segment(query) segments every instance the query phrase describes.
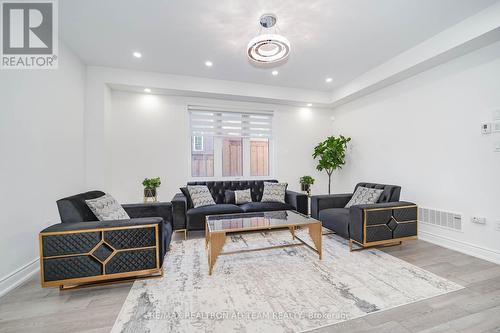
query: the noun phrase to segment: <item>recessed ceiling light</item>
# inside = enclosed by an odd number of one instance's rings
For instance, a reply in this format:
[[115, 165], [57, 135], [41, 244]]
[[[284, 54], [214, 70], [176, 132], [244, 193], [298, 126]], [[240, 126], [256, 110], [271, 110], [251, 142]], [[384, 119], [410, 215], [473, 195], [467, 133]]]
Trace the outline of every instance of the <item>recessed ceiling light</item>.
[[151, 93], [151, 89], [147, 88], [144, 88], [144, 92], [147, 93]]
[[212, 61], [206, 61], [205, 64], [207, 67], [212, 67], [213, 65]]
[[326, 84], [327, 83], [330, 83], [334, 80], [330, 77], [329, 77], [325, 79]]
[[276, 76], [280, 73], [276, 70], [274, 70], [270, 73], [274, 76]]
[[139, 52], [133, 52], [133, 56], [137, 58], [141, 58], [142, 56], [143, 55]]
[[312, 107], [312, 103], [308, 103], [307, 106], [308, 107]]

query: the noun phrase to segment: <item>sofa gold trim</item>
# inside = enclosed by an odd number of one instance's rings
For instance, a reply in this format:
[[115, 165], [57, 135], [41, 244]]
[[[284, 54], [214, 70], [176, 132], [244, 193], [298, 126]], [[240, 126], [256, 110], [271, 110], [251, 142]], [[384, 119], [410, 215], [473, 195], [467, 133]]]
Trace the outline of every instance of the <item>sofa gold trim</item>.
[[[349, 239], [349, 249], [351, 252], [362, 249], [377, 246], [386, 246], [401, 245], [403, 241], [412, 240], [418, 239], [418, 205], [406, 205], [404, 206], [397, 206], [378, 208], [363, 209], [363, 242], [359, 242], [353, 239]], [[399, 224], [410, 223], [416, 223], [416, 236], [409, 236], [394, 238], [386, 240], [377, 241], [369, 242], [366, 241], [366, 235], [367, 228], [381, 226], [388, 226], [384, 224], [367, 225], [367, 213], [373, 211], [391, 211], [401, 209], [405, 209], [408, 208], [416, 208], [417, 212], [417, 218], [414, 220], [404, 221], [400, 222], [395, 219], [394, 216], [391, 216], [394, 221]], [[362, 248], [354, 249], [352, 245], [355, 243]]]
[[[87, 287], [95, 285], [102, 285], [104, 280], [105, 284], [128, 282], [120, 280], [129, 280], [148, 276], [155, 277], [159, 277], [163, 276], [163, 270], [160, 264], [159, 241], [158, 224], [148, 224], [146, 225], [140, 225], [105, 228], [97, 228], [77, 230], [50, 232], [40, 232], [39, 237], [40, 265], [40, 279], [42, 287], [48, 287], [59, 286], [61, 290], [75, 289], [82, 287]], [[93, 258], [102, 265], [102, 275], [50, 281], [45, 281], [44, 270], [44, 259], [53, 259], [69, 257], [74, 257], [77, 256], [89, 256]], [[90, 232], [100, 232], [100, 240], [90, 251], [83, 253], [78, 253], [66, 255], [52, 256], [45, 256], [43, 250], [43, 237], [48, 236], [81, 233], [88, 233]], [[143, 250], [147, 250], [155, 249], [156, 261], [155, 268], [143, 270], [119, 273], [106, 274], [106, 264], [118, 253], [123, 252]], [[155, 236], [155, 245], [151, 246], [123, 249], [116, 249], [105, 241], [104, 237], [104, 233], [110, 231], [134, 229], [141, 229], [144, 228], [154, 228]], [[103, 261], [91, 254], [102, 244], [104, 244], [112, 249], [113, 253]]]

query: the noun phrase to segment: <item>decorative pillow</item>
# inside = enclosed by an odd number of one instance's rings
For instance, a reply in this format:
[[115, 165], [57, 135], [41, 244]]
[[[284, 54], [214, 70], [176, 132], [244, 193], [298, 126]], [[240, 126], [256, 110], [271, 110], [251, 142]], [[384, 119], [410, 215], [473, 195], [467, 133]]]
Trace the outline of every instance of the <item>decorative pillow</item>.
[[235, 192], [232, 190], [225, 190], [224, 198], [224, 202], [227, 204], [236, 204], [235, 196]]
[[375, 189], [363, 187], [358, 187], [350, 200], [344, 208], [348, 208], [355, 205], [372, 204], [376, 203], [378, 200], [383, 191], [382, 189]]
[[245, 189], [247, 190], [240, 190], [234, 191], [235, 198], [235, 202], [237, 205], [247, 203], [252, 202], [251, 192], [250, 189]]
[[126, 212], [120, 204], [109, 194], [106, 194], [102, 196], [94, 199], [85, 200], [86, 204], [98, 219], [100, 221], [117, 220], [121, 220], [130, 219], [129, 215]]
[[264, 188], [262, 197], [261, 202], [276, 202], [285, 203], [285, 199], [286, 189], [288, 184], [286, 183], [276, 183], [264, 182]]
[[191, 186], [187, 186], [193, 205], [194, 208], [211, 205], [215, 205], [215, 202], [207, 186], [203, 185], [199, 186]]

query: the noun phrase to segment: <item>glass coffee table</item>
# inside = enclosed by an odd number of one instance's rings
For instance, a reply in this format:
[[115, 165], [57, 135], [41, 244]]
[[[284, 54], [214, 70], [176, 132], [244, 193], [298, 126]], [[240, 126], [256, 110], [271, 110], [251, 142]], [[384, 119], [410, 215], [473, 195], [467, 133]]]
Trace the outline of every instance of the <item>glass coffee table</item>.
[[[220, 215], [211, 215], [206, 217], [205, 237], [208, 254], [209, 274], [211, 276], [217, 257], [222, 254], [233, 254], [237, 253], [255, 251], [303, 245], [309, 248], [318, 254], [320, 260], [322, 257], [322, 225], [320, 221], [293, 211], [280, 211], [230, 214]], [[226, 234], [231, 233], [270, 230], [277, 230], [279, 229], [289, 229], [293, 240], [300, 241], [281, 245], [251, 249], [247, 249], [229, 252], [221, 252], [226, 240]], [[314, 246], [309, 245], [295, 234], [295, 230], [301, 227], [307, 227]]]

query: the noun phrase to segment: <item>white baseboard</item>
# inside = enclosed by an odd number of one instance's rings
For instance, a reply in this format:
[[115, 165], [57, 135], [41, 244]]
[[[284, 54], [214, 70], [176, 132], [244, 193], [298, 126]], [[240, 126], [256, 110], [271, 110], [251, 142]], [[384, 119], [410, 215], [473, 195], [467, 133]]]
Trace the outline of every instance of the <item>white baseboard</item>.
[[23, 283], [34, 275], [39, 271], [39, 260], [40, 259], [36, 258], [31, 261], [25, 265], [21, 267], [4, 277], [0, 279], [0, 297], [4, 296], [7, 293]]
[[469, 243], [457, 240], [444, 236], [431, 233], [427, 231], [419, 230], [419, 239], [453, 250], [469, 255], [492, 262], [500, 265], [500, 252], [498, 251], [479, 246]]

